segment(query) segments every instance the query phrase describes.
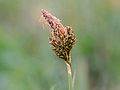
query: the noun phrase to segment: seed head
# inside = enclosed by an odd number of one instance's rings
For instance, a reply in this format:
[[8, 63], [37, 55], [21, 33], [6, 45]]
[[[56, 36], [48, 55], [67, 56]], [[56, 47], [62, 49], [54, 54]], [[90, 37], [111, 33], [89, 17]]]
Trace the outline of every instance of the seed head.
[[49, 40], [49, 42], [52, 46], [53, 49], [58, 57], [63, 59], [67, 62], [69, 63], [72, 61], [68, 61], [68, 57], [72, 48], [75, 43], [76, 39], [75, 35], [71, 27], [67, 26], [64, 27], [61, 23], [59, 19], [58, 19], [50, 13], [49, 12], [45, 10], [41, 10], [42, 16], [46, 21], [51, 28], [52, 28], [51, 33]]

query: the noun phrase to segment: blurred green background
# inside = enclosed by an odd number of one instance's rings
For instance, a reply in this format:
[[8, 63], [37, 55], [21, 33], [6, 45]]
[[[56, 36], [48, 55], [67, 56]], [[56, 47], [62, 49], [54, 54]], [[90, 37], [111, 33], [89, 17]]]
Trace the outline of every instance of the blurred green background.
[[77, 43], [72, 51], [72, 59], [73, 69], [75, 73], [74, 90], [120, 90], [120, 0], [0, 0], [0, 90], [67, 90], [67, 79], [66, 68], [64, 62], [56, 57], [50, 46], [48, 42], [49, 32], [49, 28], [45, 26], [45, 27], [39, 22], [40, 12], [41, 9], [45, 9], [51, 12], [61, 20], [64, 25], [70, 25], [74, 30], [76, 34], [77, 38]]

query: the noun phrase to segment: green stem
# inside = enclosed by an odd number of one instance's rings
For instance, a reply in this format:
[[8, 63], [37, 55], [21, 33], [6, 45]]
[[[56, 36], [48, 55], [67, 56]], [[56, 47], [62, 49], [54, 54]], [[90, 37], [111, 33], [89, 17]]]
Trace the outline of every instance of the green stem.
[[72, 79], [72, 71], [71, 62], [71, 58], [70, 55], [67, 61], [69, 62], [66, 62], [65, 60], [67, 70], [68, 76], [68, 90], [73, 90]]

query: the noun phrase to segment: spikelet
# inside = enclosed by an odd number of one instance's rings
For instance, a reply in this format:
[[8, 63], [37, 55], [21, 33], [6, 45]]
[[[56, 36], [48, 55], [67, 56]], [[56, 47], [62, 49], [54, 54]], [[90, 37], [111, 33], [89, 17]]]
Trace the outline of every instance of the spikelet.
[[66, 63], [71, 64], [70, 53], [71, 50], [76, 41], [76, 38], [74, 33], [71, 27], [67, 26], [64, 27], [61, 23], [59, 19], [58, 19], [50, 13], [49, 12], [45, 10], [41, 10], [42, 16], [46, 21], [51, 28], [52, 28], [51, 33], [49, 40], [49, 42], [52, 46], [52, 48], [55, 53], [58, 57], [63, 59], [63, 61], [64, 59]]

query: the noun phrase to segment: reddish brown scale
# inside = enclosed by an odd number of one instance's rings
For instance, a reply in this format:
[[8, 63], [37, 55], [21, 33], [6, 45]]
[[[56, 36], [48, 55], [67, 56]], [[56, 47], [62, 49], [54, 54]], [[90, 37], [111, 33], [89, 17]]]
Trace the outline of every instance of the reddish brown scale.
[[59, 19], [58, 19], [47, 11], [45, 10], [41, 10], [42, 15], [48, 23], [53, 30], [58, 30], [61, 34], [65, 34], [66, 31], [63, 25], [61, 24]]

